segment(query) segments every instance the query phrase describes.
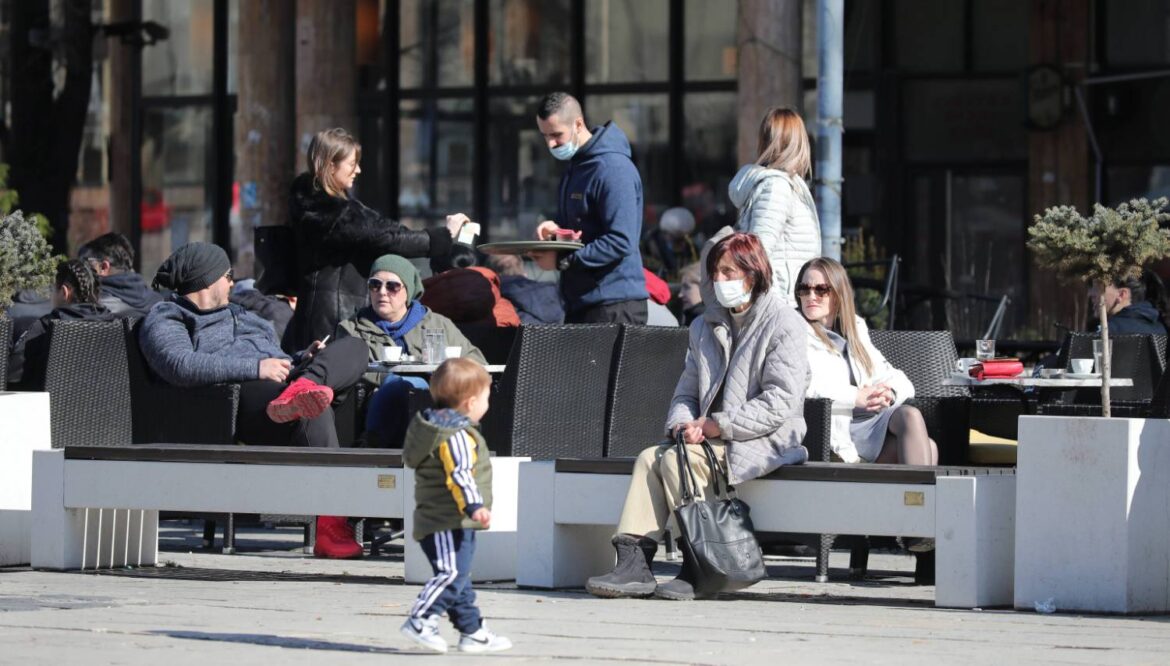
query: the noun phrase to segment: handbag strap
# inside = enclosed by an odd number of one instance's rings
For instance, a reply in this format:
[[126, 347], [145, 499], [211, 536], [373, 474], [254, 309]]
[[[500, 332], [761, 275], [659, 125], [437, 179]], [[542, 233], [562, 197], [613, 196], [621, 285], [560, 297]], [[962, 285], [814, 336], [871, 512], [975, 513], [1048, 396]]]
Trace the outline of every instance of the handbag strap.
[[[704, 439], [701, 443], [710, 468], [710, 473], [714, 487], [714, 495], [716, 499], [726, 493], [729, 497], [733, 489], [723, 473], [723, 469], [718, 463], [717, 458], [711, 445], [708, 440]], [[721, 488], [721, 477], [725, 482]]]
[[675, 448], [679, 471], [680, 481], [679, 479], [680, 497], [683, 505], [689, 504], [695, 500], [695, 492], [697, 492], [697, 481], [694, 477], [691, 467], [682, 429], [675, 436]]

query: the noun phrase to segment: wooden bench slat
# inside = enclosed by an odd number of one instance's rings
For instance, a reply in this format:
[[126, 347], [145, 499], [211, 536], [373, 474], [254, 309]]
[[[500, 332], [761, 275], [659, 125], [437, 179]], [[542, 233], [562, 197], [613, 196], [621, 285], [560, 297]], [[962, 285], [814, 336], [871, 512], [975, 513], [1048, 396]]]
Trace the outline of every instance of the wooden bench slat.
[[[897, 483], [933, 485], [938, 476], [968, 476], [1015, 475], [1015, 468], [941, 466], [937, 467], [862, 463], [853, 464], [841, 463], [809, 462], [801, 465], [783, 466], [762, 478], [769, 479], [818, 481], [841, 481], [871, 483]], [[631, 474], [635, 458], [607, 458], [603, 459], [556, 459], [555, 470], [559, 473]]]
[[401, 449], [333, 449], [267, 446], [164, 444], [128, 446], [69, 446], [64, 448], [64, 458], [72, 460], [99, 460], [155, 462], [221, 463], [283, 465], [304, 465], [350, 467], [380, 467], [399, 468], [403, 466]]

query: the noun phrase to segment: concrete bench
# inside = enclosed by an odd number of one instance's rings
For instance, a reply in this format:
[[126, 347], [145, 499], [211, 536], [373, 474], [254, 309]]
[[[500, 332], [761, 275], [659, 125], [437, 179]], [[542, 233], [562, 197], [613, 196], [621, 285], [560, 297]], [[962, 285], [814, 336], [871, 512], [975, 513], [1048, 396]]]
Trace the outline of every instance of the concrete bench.
[[[803, 465], [783, 467], [767, 476], [737, 486], [739, 496], [750, 505], [755, 528], [762, 531], [928, 537], [936, 539], [936, 605], [942, 607], [1009, 606], [1013, 600], [1015, 480], [1014, 469], [825, 463], [811, 462]], [[608, 572], [615, 562], [610, 540], [621, 513], [629, 484], [633, 458], [531, 462], [521, 463], [516, 584], [539, 588], [580, 587], [588, 577]]]
[[[158, 561], [158, 511], [335, 515], [403, 519], [405, 524], [405, 575], [408, 582], [423, 582], [433, 574], [422, 550], [410, 536], [413, 525], [414, 472], [403, 467], [400, 451], [394, 450], [161, 444], [130, 446], [78, 446], [33, 453], [32, 567], [48, 569], [74, 569], [156, 565]], [[480, 535], [472, 576], [477, 580], [509, 580], [514, 576], [518, 467], [526, 458], [493, 458], [493, 528]]]

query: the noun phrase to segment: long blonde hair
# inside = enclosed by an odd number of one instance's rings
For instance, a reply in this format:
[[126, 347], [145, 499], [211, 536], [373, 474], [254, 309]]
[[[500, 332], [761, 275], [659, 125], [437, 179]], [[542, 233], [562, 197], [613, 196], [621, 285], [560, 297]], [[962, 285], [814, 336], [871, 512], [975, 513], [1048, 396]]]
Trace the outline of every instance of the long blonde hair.
[[338, 197], [346, 196], [344, 188], [339, 186], [334, 176], [335, 169], [352, 153], [358, 162], [361, 157], [361, 146], [349, 132], [342, 128], [333, 128], [319, 131], [312, 140], [308, 148], [307, 159], [308, 170], [313, 174], [315, 184], [331, 196]]
[[[834, 308], [833, 313], [832, 329], [846, 339], [850, 354], [864, 370], [867, 375], [873, 375], [873, 364], [857, 332], [854, 296], [850, 280], [843, 266], [835, 260], [825, 257], [819, 257], [806, 262], [800, 269], [794, 290], [803, 284], [806, 272], [811, 269], [817, 269], [824, 274], [832, 291]], [[837, 348], [830, 342], [820, 321], [807, 320], [818, 336], [828, 349], [835, 352]], [[800, 298], [797, 296], [798, 307], [803, 315]]]
[[811, 162], [809, 141], [805, 126], [799, 114], [789, 108], [773, 107], [765, 115], [760, 126], [758, 136], [758, 153], [757, 164], [767, 167], [777, 169], [802, 178], [808, 178], [811, 174]]

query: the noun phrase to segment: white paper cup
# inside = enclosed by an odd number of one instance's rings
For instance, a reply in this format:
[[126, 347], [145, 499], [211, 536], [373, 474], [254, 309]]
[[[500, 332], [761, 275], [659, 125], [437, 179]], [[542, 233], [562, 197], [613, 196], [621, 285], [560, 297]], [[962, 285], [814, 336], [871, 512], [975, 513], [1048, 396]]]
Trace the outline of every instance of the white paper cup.
[[1073, 372], [1077, 374], [1089, 374], [1093, 372], [1094, 364], [1094, 360], [1090, 358], [1086, 359], [1071, 359], [1070, 363]]
[[461, 352], [462, 350], [460, 346], [447, 346], [444, 350], [444, 359], [457, 358], [461, 356]]
[[386, 362], [397, 362], [401, 360], [402, 352], [402, 348], [396, 345], [390, 345], [382, 347], [382, 360]]

